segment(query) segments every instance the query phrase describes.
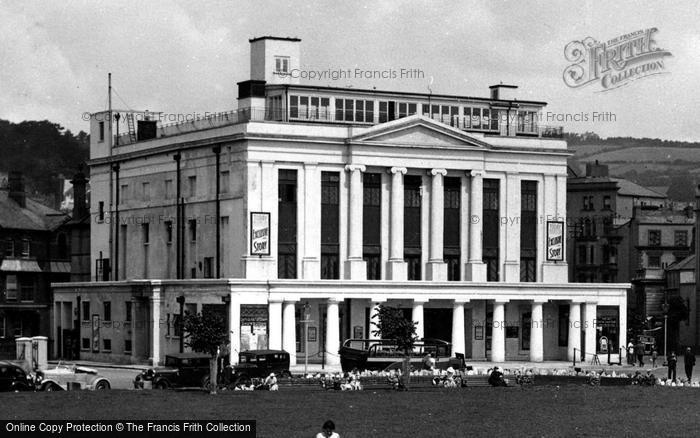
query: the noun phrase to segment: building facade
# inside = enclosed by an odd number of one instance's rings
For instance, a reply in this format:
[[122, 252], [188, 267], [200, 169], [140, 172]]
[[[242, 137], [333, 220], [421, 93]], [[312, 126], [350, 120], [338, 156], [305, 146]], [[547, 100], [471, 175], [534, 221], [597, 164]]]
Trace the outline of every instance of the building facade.
[[[53, 323], [51, 283], [90, 280], [89, 255], [85, 251], [89, 244], [89, 220], [85, 203], [85, 178], [80, 173], [73, 181], [83, 189], [75, 191], [82, 201], [83, 221], [75, 221], [69, 216], [37, 202], [26, 196], [22, 174], [16, 172], [10, 172], [6, 187], [0, 188], [0, 244], [2, 248], [0, 256], [0, 354], [6, 358], [15, 358], [15, 337], [52, 336], [55, 331]], [[57, 337], [51, 337], [56, 349], [63, 349], [63, 330]]]
[[[416, 323], [419, 336], [445, 339], [453, 343], [453, 351], [477, 360], [547, 360], [594, 354], [602, 344], [624, 345], [626, 305], [625, 284], [569, 284], [564, 251], [566, 203], [567, 149], [560, 130], [537, 125], [537, 115], [545, 103], [509, 99], [510, 86], [492, 86], [488, 98], [434, 95], [300, 85], [293, 71], [299, 67], [299, 39], [264, 37], [251, 40], [251, 79], [239, 83], [238, 110], [173, 125], [158, 124], [158, 114], [126, 113], [115, 123], [114, 111], [95, 114], [91, 123], [92, 275], [101, 282], [55, 285], [54, 307], [64, 315], [80, 314], [81, 358], [159, 363], [165, 354], [183, 348], [180, 321], [185, 311], [216, 310], [227, 316], [231, 329], [231, 361], [236, 362], [238, 351], [262, 346], [290, 351], [293, 362], [303, 357], [338, 365], [338, 348], [345, 339], [373, 337], [371, 322], [380, 304], [403, 307]], [[116, 124], [123, 121], [122, 136], [113, 135]]]

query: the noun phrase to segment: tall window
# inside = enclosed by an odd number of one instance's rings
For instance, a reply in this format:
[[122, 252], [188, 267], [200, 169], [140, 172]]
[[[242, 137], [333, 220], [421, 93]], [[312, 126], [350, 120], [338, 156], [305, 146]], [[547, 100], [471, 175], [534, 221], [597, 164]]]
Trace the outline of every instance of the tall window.
[[7, 274], [5, 278], [5, 297], [7, 301], [13, 301], [17, 300], [18, 292], [18, 280], [16, 274]]
[[188, 223], [190, 238], [191, 243], [195, 243], [197, 239], [197, 220], [195, 219], [189, 219]]
[[22, 249], [21, 253], [22, 257], [29, 257], [31, 252], [31, 241], [28, 239], [23, 239], [22, 242]]
[[487, 281], [499, 281], [499, 225], [500, 181], [496, 179], [483, 179], [483, 220], [482, 257], [487, 269]]
[[35, 289], [36, 285], [35, 278], [29, 277], [20, 276], [18, 278], [20, 286], [21, 301], [28, 302], [33, 302], [35, 295]]
[[659, 230], [649, 230], [648, 233], [648, 245], [651, 246], [660, 246], [661, 244], [661, 231]]
[[195, 176], [189, 176], [188, 179], [189, 197], [195, 197], [197, 194], [197, 177]]
[[322, 172], [321, 178], [322, 182], [321, 201], [321, 279], [339, 279], [339, 273], [339, 178], [338, 172]]
[[297, 278], [297, 273], [296, 249], [297, 245], [297, 170], [291, 170], [281, 169], [278, 173], [278, 213], [279, 217], [278, 226], [278, 278]]
[[143, 182], [142, 185], [142, 200], [145, 201], [150, 201], [151, 198], [150, 193], [150, 186], [149, 182]]
[[203, 277], [206, 278], [214, 278], [213, 269], [214, 262], [214, 258], [212, 257], [205, 257], [203, 261]]
[[220, 174], [220, 193], [223, 194], [228, 193], [229, 189], [230, 181], [230, 171], [226, 170], [227, 171], [221, 171]]
[[422, 177], [415, 175], [406, 175], [404, 178], [404, 259], [407, 264], [408, 276], [408, 280], [421, 280], [421, 191]]
[[143, 223], [142, 226], [142, 240], [144, 245], [148, 245], [150, 242], [150, 224], [148, 223]]
[[363, 258], [366, 262], [367, 268], [367, 280], [379, 280], [381, 277], [381, 174], [375, 173], [365, 173], [363, 176]]
[[82, 304], [82, 321], [89, 321], [90, 319], [90, 302], [88, 301], [83, 301]]
[[165, 221], [166, 243], [167, 244], [172, 244], [173, 234], [173, 222], [171, 221]]
[[688, 232], [684, 230], [676, 230], [674, 233], [674, 246], [684, 247], [688, 246]]
[[537, 182], [533, 181], [521, 181], [521, 202], [520, 247], [520, 282], [532, 282], [536, 281], [537, 230]]
[[125, 321], [127, 322], [131, 322], [132, 320], [132, 305], [133, 305], [132, 301], [126, 301], [125, 304]]
[[460, 178], [454, 177], [444, 177], [444, 219], [443, 240], [444, 244], [443, 255], [444, 260], [447, 266], [447, 279], [450, 281], [460, 281], [460, 189], [461, 185]]
[[112, 320], [111, 315], [111, 302], [106, 300], [103, 304], [103, 320], [106, 321], [110, 321]]
[[173, 181], [172, 179], [168, 179], [164, 181], [165, 187], [165, 198], [167, 199], [171, 199], [175, 197], [175, 195], [173, 189]]
[[8, 238], [5, 240], [4, 251], [4, 256], [7, 257], [14, 257], [15, 255], [15, 248], [14, 241], [12, 238]]
[[570, 305], [559, 305], [558, 324], [558, 344], [560, 347], [564, 347], [568, 346], [569, 320]]

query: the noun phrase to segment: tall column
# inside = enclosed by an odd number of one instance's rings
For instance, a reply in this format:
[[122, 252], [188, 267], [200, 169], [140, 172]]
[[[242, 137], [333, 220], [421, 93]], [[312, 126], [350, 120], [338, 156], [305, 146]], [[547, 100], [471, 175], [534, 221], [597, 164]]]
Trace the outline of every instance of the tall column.
[[574, 353], [576, 356], [576, 360], [577, 362], [581, 360], [581, 314], [580, 302], [570, 302], [569, 325], [567, 357], [569, 361], [574, 361]]
[[447, 268], [443, 257], [444, 237], [443, 233], [444, 229], [444, 177], [447, 173], [445, 169], [433, 169], [429, 172], [432, 177], [430, 200], [430, 248], [426, 279], [434, 281], [447, 281]]
[[520, 179], [518, 174], [513, 172], [507, 172], [505, 181], [506, 189], [506, 210], [505, 217], [507, 220], [505, 226], [505, 251], [504, 270], [506, 282], [520, 282], [520, 244], [521, 192]]
[[325, 340], [326, 364], [331, 365], [340, 365], [340, 360], [339, 352], [340, 346], [340, 333], [339, 328], [340, 324], [338, 299], [334, 298], [329, 298], [327, 304], [326, 335]]
[[369, 322], [369, 334], [368, 339], [379, 339], [381, 338], [373, 333], [376, 328], [375, 324], [379, 322], [378, 321], [379, 306], [382, 305], [383, 301], [372, 300], [370, 303]]
[[493, 324], [491, 350], [491, 362], [505, 362], [505, 304], [508, 300], [495, 300], [493, 307]]
[[470, 206], [469, 217], [461, 219], [469, 222], [469, 256], [464, 277], [469, 281], [478, 282], [486, 282], [486, 267], [483, 261], [482, 251], [483, 209], [483, 171], [471, 170], [470, 193]]
[[458, 299], [454, 302], [452, 322], [452, 353], [453, 357], [457, 353], [465, 354], [466, 350], [465, 327], [465, 313], [464, 304], [469, 300], [462, 300]]
[[366, 169], [364, 165], [348, 165], [344, 168], [350, 173], [350, 190], [348, 214], [348, 256], [345, 262], [345, 278], [355, 280], [366, 280], [366, 263], [363, 259], [363, 187], [361, 175]]
[[392, 167], [390, 171], [392, 178], [390, 202], [390, 250], [388, 266], [388, 279], [403, 281], [407, 280], [407, 267], [403, 257], [404, 245], [404, 226], [403, 222], [404, 200], [404, 190], [403, 177], [406, 173], [407, 169], [403, 167]]
[[288, 352], [290, 356], [290, 366], [296, 365], [297, 361], [296, 352], [296, 330], [295, 307], [295, 301], [285, 301], [283, 305], [283, 329], [282, 349]]
[[597, 333], [596, 326], [597, 302], [586, 302], [584, 307], [585, 315], [585, 322], [584, 326], [585, 330], [585, 344], [584, 348], [585, 354], [584, 358], [586, 362], [591, 361], [596, 353], [597, 348]]
[[616, 345], [612, 346], [613, 352], [619, 352], [620, 348], [625, 348], [627, 341], [627, 299], [626, 295], [619, 298], [618, 324], [619, 328], [619, 337], [617, 341]]
[[132, 297], [131, 300], [131, 329], [132, 353], [132, 357], [134, 360], [139, 358], [139, 351], [140, 345], [137, 344], [141, 338], [141, 333], [136, 331], [141, 327], [137, 318], [138, 314], [137, 309], [138, 302], [136, 298]]
[[238, 365], [239, 354], [241, 350], [241, 341], [240, 343], [241, 335], [240, 331], [241, 323], [241, 305], [238, 293], [237, 293], [232, 290], [230, 291], [229, 312], [229, 338], [230, 354], [229, 361], [231, 366]]
[[532, 304], [531, 317], [530, 344], [530, 362], [542, 362], [544, 359], [544, 346], [543, 333], [544, 335], [543, 326], [544, 322], [543, 313], [543, 301], [534, 300]]
[[416, 335], [419, 339], [423, 339], [425, 337], [424, 328], [425, 328], [424, 321], [424, 305], [427, 301], [420, 299], [414, 299], [412, 306], [412, 319], [416, 324]]
[[298, 227], [303, 227], [303, 243], [302, 264], [302, 278], [309, 280], [316, 280], [320, 279], [321, 207], [321, 179], [317, 163], [304, 163], [304, 208], [304, 221], [298, 223]]
[[152, 280], [151, 283], [152, 287], [151, 306], [151, 348], [150, 357], [152, 366], [158, 366], [161, 361], [160, 343], [161, 337], [160, 329], [161, 317], [161, 285], [159, 280]]
[[270, 349], [278, 350], [282, 349], [282, 302], [277, 300], [274, 301], [270, 300], [268, 304], [269, 309], [268, 320], [269, 329], [268, 338], [268, 344]]

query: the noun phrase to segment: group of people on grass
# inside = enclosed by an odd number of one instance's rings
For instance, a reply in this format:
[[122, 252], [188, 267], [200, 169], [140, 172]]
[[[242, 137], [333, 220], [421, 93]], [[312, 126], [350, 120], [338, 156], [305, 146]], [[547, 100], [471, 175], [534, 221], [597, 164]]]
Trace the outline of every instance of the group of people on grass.
[[356, 368], [349, 372], [345, 372], [343, 375], [339, 374], [335, 374], [328, 376], [324, 375], [321, 379], [321, 387], [327, 390], [333, 389], [345, 391], [362, 390], [362, 386], [360, 380], [360, 371]]

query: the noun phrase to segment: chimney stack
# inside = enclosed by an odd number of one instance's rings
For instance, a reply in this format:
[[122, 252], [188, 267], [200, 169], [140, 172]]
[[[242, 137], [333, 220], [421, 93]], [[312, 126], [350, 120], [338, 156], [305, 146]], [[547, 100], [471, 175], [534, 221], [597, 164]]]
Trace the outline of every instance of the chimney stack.
[[82, 219], [88, 212], [86, 202], [86, 186], [88, 181], [82, 171], [78, 171], [70, 182], [73, 186], [73, 209], [72, 216], [74, 220]]
[[15, 202], [23, 208], [26, 208], [26, 195], [24, 185], [23, 177], [21, 172], [17, 171], [11, 171], [8, 176], [8, 180], [9, 198], [13, 199]]

